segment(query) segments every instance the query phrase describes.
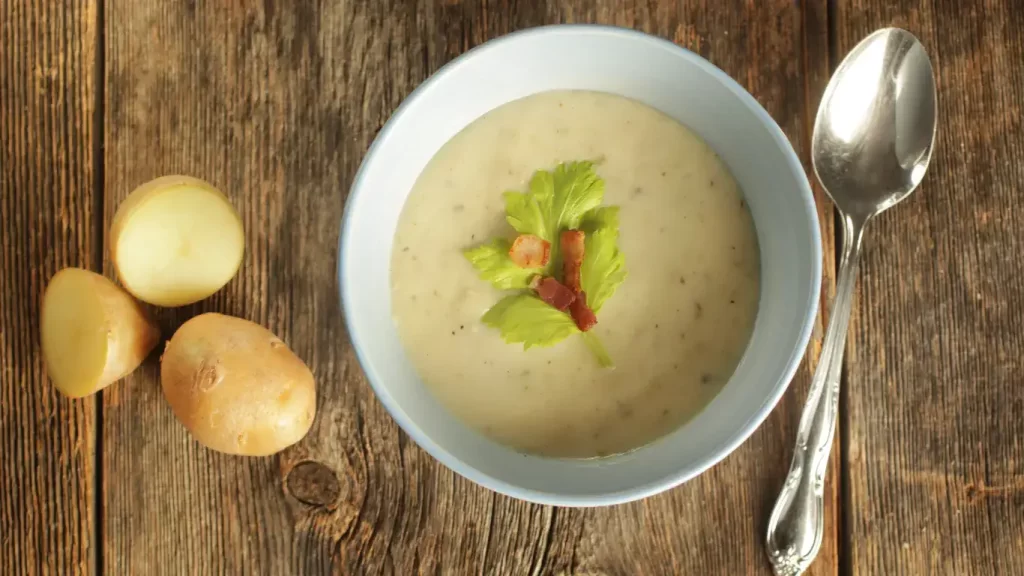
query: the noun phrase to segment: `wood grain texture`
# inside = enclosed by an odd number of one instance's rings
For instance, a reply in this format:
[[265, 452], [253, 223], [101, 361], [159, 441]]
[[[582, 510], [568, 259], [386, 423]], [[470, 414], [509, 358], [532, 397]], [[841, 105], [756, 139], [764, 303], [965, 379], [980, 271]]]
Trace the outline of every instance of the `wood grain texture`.
[[[763, 427], [735, 454], [695, 482], [643, 503], [601, 510], [552, 509], [500, 497], [453, 474], [409, 441], [374, 397], [356, 361], [341, 323], [335, 277], [338, 226], [347, 189], [366, 149], [393, 110], [414, 87], [451, 58], [488, 39], [521, 28], [553, 22], [603, 22], [643, 29], [690, 47], [722, 67], [757, 96], [806, 158], [812, 108], [827, 76], [825, 2], [598, 1], [350, 1], [289, 6], [271, 1], [259, 6], [217, 2], [151, 3], [110, 0], [106, 7], [105, 221], [134, 186], [165, 173], [183, 173], [204, 178], [227, 192], [246, 223], [247, 253], [242, 272], [223, 292], [197, 306], [157, 313], [166, 335], [195, 312], [214, 310], [249, 318], [277, 332], [313, 369], [319, 385], [318, 418], [306, 440], [275, 458], [255, 459], [222, 456], [199, 447], [174, 419], [159, 390], [155, 361], [103, 396], [103, 569], [108, 573], [577, 574], [768, 574], [762, 543], [768, 513], [786, 472], [808, 377], [806, 369]], [[829, 533], [814, 574], [836, 573], [836, 506], [829, 502]], [[831, 255], [831, 213], [822, 208], [827, 254]], [[831, 286], [831, 260], [825, 286]]]
[[61, 4], [44, 1], [0, 1], [0, 573], [7, 575], [50, 574], [80, 574], [89, 572], [97, 548], [92, 532], [94, 521], [96, 399], [67, 400], [46, 379], [41, 353], [38, 319], [44, 285], [55, 272], [66, 266], [92, 267], [99, 240], [94, 233], [94, 174], [93, 132], [96, 6], [90, 1]]
[[847, 359], [848, 518], [850, 574], [1024, 575], [1024, 367], [1019, 350], [1024, 346], [1024, 286], [1021, 273], [1024, 248], [1024, 219], [1017, 208], [1024, 179], [1024, 130], [1020, 108], [1024, 95], [1024, 4], [1012, 0], [979, 2], [839, 1], [836, 16], [839, 48], [844, 53], [874, 28], [890, 25], [904, 27], [919, 36], [929, 51], [938, 76], [939, 116], [938, 140], [931, 168], [918, 193], [871, 225]]

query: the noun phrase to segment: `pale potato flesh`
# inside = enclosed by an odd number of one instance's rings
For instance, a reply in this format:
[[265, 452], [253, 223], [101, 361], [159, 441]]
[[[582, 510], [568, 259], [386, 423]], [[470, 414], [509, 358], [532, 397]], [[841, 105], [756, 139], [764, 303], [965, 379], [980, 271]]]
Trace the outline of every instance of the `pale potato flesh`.
[[190, 304], [208, 297], [226, 285], [239, 270], [244, 251], [244, 232], [238, 213], [223, 194], [207, 182], [184, 176], [165, 176], [138, 187], [119, 208], [112, 224], [110, 238], [113, 262], [120, 280], [130, 292], [143, 301], [159, 306], [174, 307]]
[[159, 341], [159, 332], [133, 298], [103, 276], [79, 268], [67, 268], [57, 273], [49, 282], [43, 298], [41, 325], [42, 348], [49, 378], [57, 389], [68, 397], [76, 398], [89, 395], [120, 379], [137, 368]]
[[315, 416], [316, 406], [315, 384], [311, 371], [283, 342], [267, 329], [243, 319], [207, 312], [192, 319], [181, 326], [168, 343], [161, 359], [161, 383], [164, 394], [174, 413], [197, 441], [210, 448], [224, 453], [258, 456], [274, 454], [301, 440], [309, 430]]

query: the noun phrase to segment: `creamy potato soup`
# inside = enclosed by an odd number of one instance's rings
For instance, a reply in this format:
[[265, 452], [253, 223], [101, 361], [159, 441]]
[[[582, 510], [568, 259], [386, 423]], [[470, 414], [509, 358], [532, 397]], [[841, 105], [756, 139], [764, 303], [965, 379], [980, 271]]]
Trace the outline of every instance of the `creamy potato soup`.
[[[395, 236], [391, 265], [391, 293], [394, 321], [411, 362], [437, 399], [465, 424], [518, 451], [554, 457], [600, 457], [638, 448], [682, 426], [719, 392], [739, 362], [752, 332], [759, 296], [759, 255], [754, 225], [738, 186], [721, 160], [696, 134], [665, 114], [629, 99], [597, 92], [555, 91], [530, 96], [499, 107], [469, 125], [446, 144], [427, 165], [407, 199]], [[619, 247], [629, 275], [600, 309], [593, 330], [614, 362], [614, 368], [602, 367], [578, 333], [548, 348], [505, 343], [499, 330], [483, 323], [480, 317], [508, 293], [482, 280], [462, 252], [499, 236], [512, 241], [517, 235], [505, 218], [504, 191], [527, 192], [534, 172], [577, 160], [590, 160], [606, 187], [602, 204], [619, 206]]]

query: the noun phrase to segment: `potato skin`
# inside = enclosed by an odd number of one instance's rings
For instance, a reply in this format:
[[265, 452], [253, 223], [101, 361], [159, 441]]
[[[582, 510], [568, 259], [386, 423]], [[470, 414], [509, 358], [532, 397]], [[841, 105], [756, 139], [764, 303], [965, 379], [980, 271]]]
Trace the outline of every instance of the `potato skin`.
[[160, 331], [140, 304], [108, 278], [95, 273], [89, 272], [92, 278], [95, 290], [108, 319], [109, 325], [109, 344], [106, 368], [100, 380], [97, 390], [101, 389], [133, 372], [157, 345], [160, 339]]
[[243, 319], [214, 313], [206, 313], [193, 318], [181, 326], [168, 342], [161, 358], [161, 386], [174, 414], [200, 443], [214, 450], [237, 455], [262, 456], [273, 454], [301, 440], [311, 427], [316, 411], [315, 383], [311, 371], [279, 338], [261, 326]]

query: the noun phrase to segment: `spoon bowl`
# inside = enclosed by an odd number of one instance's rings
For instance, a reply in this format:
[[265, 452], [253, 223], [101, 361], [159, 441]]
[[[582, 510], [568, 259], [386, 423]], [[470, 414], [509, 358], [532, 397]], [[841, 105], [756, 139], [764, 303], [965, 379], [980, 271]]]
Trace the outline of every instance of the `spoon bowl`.
[[873, 33], [858, 44], [837, 69], [823, 96], [816, 118], [812, 143], [812, 158], [815, 171], [827, 192], [842, 212], [854, 217], [869, 218], [906, 198], [919, 184], [930, 161], [937, 120], [936, 109], [936, 89], [932, 65], [924, 48], [915, 36], [903, 29], [887, 28]]

